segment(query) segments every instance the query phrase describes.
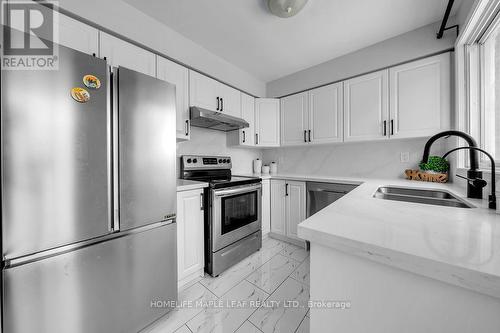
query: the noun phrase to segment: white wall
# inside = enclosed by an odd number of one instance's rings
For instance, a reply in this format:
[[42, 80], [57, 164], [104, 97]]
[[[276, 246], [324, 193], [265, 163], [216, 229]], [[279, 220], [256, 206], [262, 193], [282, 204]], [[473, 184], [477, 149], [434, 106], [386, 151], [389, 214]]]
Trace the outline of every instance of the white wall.
[[[307, 89], [320, 85], [347, 78], [421, 57], [452, 48], [456, 38], [456, 32], [449, 30], [441, 40], [436, 39], [436, 34], [439, 29], [440, 22], [428, 25], [373, 45], [355, 52], [339, 57], [318, 65], [267, 83], [267, 97], [277, 97]], [[451, 25], [455, 18], [450, 18]]]
[[462, 1], [456, 15], [456, 19], [457, 23], [461, 26], [465, 23], [472, 8], [476, 1], [477, 0], [462, 0]]
[[[230, 156], [232, 160], [232, 170], [233, 174], [251, 174], [253, 160], [257, 158], [262, 158], [262, 151], [257, 149], [252, 149], [235, 147], [228, 144], [227, 141], [228, 135], [224, 132], [195, 127], [191, 127], [191, 141], [177, 143], [177, 157], [180, 158], [180, 156], [189, 154], [204, 155], [215, 155]], [[180, 166], [178, 162], [178, 175], [180, 175], [179, 168]]]
[[265, 96], [265, 83], [200, 46], [171, 29], [120, 0], [59, 0], [60, 7], [76, 15], [149, 47], [181, 62], [217, 78], [238, 88], [257, 96]]
[[[278, 173], [305, 174], [319, 176], [332, 176], [393, 179], [398, 178], [404, 178], [404, 170], [410, 168], [416, 168], [422, 157], [423, 149], [427, 139], [413, 139], [411, 140], [398, 140], [379, 142], [351, 143], [345, 144], [312, 146], [304, 147], [290, 147], [265, 150], [263, 154], [263, 162], [266, 164], [274, 161], [278, 162]], [[437, 142], [432, 150], [431, 155], [441, 156], [445, 151], [445, 140]], [[400, 163], [400, 152], [410, 152], [410, 159], [408, 163]]]

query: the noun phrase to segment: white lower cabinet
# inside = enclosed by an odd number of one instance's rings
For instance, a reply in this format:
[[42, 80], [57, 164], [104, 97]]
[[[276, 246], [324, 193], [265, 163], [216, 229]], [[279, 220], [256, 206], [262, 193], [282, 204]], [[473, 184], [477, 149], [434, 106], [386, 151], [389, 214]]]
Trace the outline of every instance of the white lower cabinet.
[[182, 286], [204, 275], [204, 221], [203, 198], [203, 190], [196, 190], [177, 192], [177, 236], [178, 258], [178, 285]]
[[288, 181], [271, 179], [271, 232], [278, 235], [287, 237], [296, 240], [300, 240], [297, 235], [297, 225], [306, 219], [306, 186], [305, 182], [297, 181]]
[[306, 186], [305, 182], [295, 181], [287, 181], [285, 185], [286, 207], [286, 212], [285, 216], [286, 224], [286, 236], [295, 239], [300, 240], [297, 234], [297, 225], [306, 219]]
[[272, 179], [271, 182], [271, 223], [270, 228], [271, 232], [284, 236], [286, 232], [285, 229], [285, 218], [286, 212], [285, 208], [286, 203], [285, 190], [285, 181]]
[[271, 216], [271, 183], [269, 179], [263, 179], [262, 182], [262, 219], [261, 217], [262, 225], [262, 234], [263, 236], [267, 235], [270, 231], [271, 225], [270, 226]]

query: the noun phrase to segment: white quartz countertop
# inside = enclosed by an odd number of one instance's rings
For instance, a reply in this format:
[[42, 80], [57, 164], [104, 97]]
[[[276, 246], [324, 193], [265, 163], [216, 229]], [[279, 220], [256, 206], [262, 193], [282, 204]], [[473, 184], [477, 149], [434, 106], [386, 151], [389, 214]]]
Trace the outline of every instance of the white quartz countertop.
[[205, 182], [194, 181], [181, 179], [177, 179], [177, 192], [184, 191], [202, 189], [209, 186], [209, 184]]
[[[362, 184], [340, 199], [298, 225], [298, 235], [314, 244], [328, 247], [442, 281], [489, 295], [500, 298], [500, 215], [487, 208], [487, 201], [466, 199], [463, 189], [454, 185], [402, 180], [384, 180], [319, 177], [311, 177], [296, 175], [272, 175], [271, 178], [355, 183]], [[471, 209], [438, 206], [378, 199], [373, 197], [378, 186], [392, 186], [418, 188], [441, 189], [455, 194], [476, 207]], [[484, 197], [488, 195], [485, 190]]]

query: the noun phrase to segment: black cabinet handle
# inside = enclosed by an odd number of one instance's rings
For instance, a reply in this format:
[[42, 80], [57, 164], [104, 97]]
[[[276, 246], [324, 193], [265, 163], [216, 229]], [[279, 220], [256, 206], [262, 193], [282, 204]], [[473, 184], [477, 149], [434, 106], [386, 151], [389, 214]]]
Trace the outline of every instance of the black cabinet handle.
[[383, 125], [383, 135], [386, 136], [387, 136], [387, 122], [388, 121], [384, 120]]
[[309, 142], [311, 142], [311, 130], [308, 130]]
[[189, 120], [186, 120], [185, 123], [185, 135], [188, 136], [189, 134], [189, 128], [190, 128], [189, 124]]
[[258, 135], [256, 132], [255, 137], [255, 144], [258, 145]]
[[308, 131], [304, 130], [304, 142], [307, 142], [307, 132]]
[[391, 135], [394, 135], [394, 121], [395, 120], [391, 119]]
[[243, 143], [247, 142], [246, 141], [246, 135], [244, 130], [242, 131], [243, 135]]
[[221, 98], [217, 97], [217, 109], [215, 110], [219, 111], [220, 107], [220, 99]]
[[288, 183], [286, 183], [285, 186], [285, 196], [289, 196], [288, 189]]
[[221, 110], [220, 110], [222, 113], [223, 109], [223, 105], [224, 107], [223, 102], [223, 98], [220, 98], [221, 104]]

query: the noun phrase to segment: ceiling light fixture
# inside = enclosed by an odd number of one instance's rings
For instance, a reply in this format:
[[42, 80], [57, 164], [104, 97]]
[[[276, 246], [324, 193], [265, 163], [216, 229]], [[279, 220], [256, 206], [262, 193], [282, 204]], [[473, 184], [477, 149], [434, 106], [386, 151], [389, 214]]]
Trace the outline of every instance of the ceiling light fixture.
[[268, 0], [268, 6], [271, 13], [277, 16], [282, 18], [286, 18], [291, 17], [297, 14], [306, 4], [308, 0]]

